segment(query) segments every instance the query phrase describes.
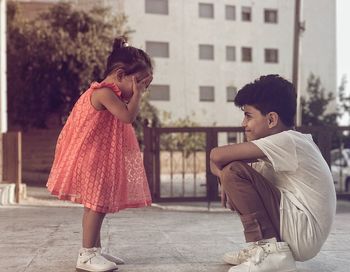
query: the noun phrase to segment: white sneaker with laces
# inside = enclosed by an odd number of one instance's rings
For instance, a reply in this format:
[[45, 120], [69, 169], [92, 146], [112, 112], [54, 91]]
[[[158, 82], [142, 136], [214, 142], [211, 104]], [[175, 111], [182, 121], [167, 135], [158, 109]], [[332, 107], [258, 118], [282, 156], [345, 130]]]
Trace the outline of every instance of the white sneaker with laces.
[[118, 257], [114, 256], [109, 253], [108, 253], [107, 249], [103, 248], [97, 248], [98, 252], [106, 259], [109, 261], [110, 261], [118, 265], [125, 264], [124, 260]]
[[98, 252], [97, 248], [83, 248], [79, 250], [79, 253], [76, 267], [76, 271], [81, 272], [110, 272], [118, 269], [115, 263], [111, 262], [107, 260]]
[[287, 243], [283, 242], [276, 242], [260, 244], [257, 242], [251, 250], [251, 255], [248, 260], [236, 266], [231, 267], [228, 272], [295, 272], [297, 271], [294, 258], [290, 249]]
[[238, 251], [232, 252], [228, 252], [223, 256], [223, 260], [228, 264], [234, 265], [238, 265], [248, 260], [248, 259], [251, 255], [252, 254], [251, 251], [254, 247], [254, 243], [253, 245], [251, 245], [246, 248], [244, 248], [237, 252]]
[[276, 238], [271, 238], [269, 239], [265, 239], [257, 242], [253, 242], [249, 243], [247, 248], [244, 248], [239, 251], [228, 252], [223, 256], [223, 260], [227, 263], [233, 265], [238, 265], [248, 260], [249, 256], [250, 258], [254, 251], [255, 250], [253, 250], [256, 244], [262, 245], [267, 243], [270, 242], [277, 242]]

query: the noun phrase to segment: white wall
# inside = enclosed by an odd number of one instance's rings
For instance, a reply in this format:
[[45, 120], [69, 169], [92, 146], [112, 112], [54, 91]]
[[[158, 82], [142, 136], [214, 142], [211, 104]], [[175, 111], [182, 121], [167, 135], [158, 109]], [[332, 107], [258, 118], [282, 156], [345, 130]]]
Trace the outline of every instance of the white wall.
[[0, 0], [0, 133], [6, 132], [7, 130], [7, 89], [6, 68], [6, 0]]
[[[124, 12], [128, 17], [128, 26], [136, 32], [131, 34], [131, 45], [145, 49], [145, 41], [164, 41], [170, 43], [170, 58], [155, 58], [155, 73], [154, 84], [163, 84], [170, 85], [170, 101], [151, 101], [160, 110], [171, 112], [174, 119], [181, 118], [188, 116], [202, 125], [240, 125], [242, 116], [240, 110], [235, 108], [232, 102], [226, 102], [226, 87], [234, 85], [238, 88], [264, 74], [277, 73], [292, 81], [293, 40], [294, 22], [294, 0], [169, 0], [169, 15], [145, 14], [145, 0], [73, 0], [79, 6], [90, 7], [94, 5], [110, 5], [112, 12]], [[303, 18], [306, 22], [306, 29], [301, 38], [300, 80], [301, 92], [305, 95], [308, 76], [312, 73], [321, 78], [322, 83], [326, 90], [336, 92], [336, 49], [335, 0], [303, 0]], [[214, 44], [215, 56], [214, 61], [198, 60], [198, 44]], [[199, 102], [199, 88], [202, 84], [215, 86], [215, 102]], [[214, 19], [198, 18], [198, 3], [214, 3]], [[277, 48], [279, 52], [279, 64], [268, 64], [264, 62], [264, 48]], [[266, 24], [263, 17], [265, 8], [278, 9], [278, 24]], [[253, 61], [249, 63], [241, 62], [241, 46], [253, 47]], [[241, 6], [252, 6], [252, 22], [241, 22]], [[236, 21], [229, 21], [225, 19], [225, 4], [236, 6]], [[236, 46], [236, 62], [229, 62], [225, 60], [225, 47], [227, 46]], [[331, 107], [335, 109], [335, 102]]]
[[[170, 59], [154, 58], [156, 63], [154, 84], [169, 84], [171, 101], [167, 102], [151, 101], [159, 109], [172, 112], [174, 118], [189, 116], [194, 112], [194, 119], [202, 125], [239, 125], [242, 116], [239, 110], [235, 109], [233, 103], [226, 102], [226, 86], [233, 85], [239, 88], [263, 74], [277, 73], [290, 80], [292, 79], [293, 36], [294, 22], [294, 0], [283, 1], [275, 0], [256, 1], [250, 0], [224, 0], [220, 1], [208, 0], [169, 0], [169, 15], [145, 14], [145, 5], [144, 0], [129, 0], [124, 2], [125, 12], [129, 17], [129, 26], [137, 31], [132, 36], [132, 44], [144, 48], [145, 41], [165, 41], [170, 43]], [[304, 4], [303, 14], [306, 19], [306, 29], [301, 40], [301, 52], [300, 71], [301, 91], [305, 90], [308, 76], [312, 72], [320, 77], [327, 91], [335, 91], [336, 87], [335, 50], [335, 2], [330, 0], [306, 0]], [[198, 47], [201, 43], [215, 45], [215, 61], [198, 60]], [[199, 102], [199, 85], [215, 85], [215, 102]], [[198, 18], [198, 2], [203, 3], [214, 3], [214, 19]], [[279, 48], [279, 64], [264, 64], [264, 48]], [[278, 24], [265, 24], [263, 18], [264, 8], [278, 9]], [[242, 46], [253, 47], [253, 63], [243, 63], [240, 59], [240, 50]], [[236, 46], [236, 62], [229, 62], [225, 61], [225, 50], [226, 44]], [[225, 20], [225, 4], [236, 5], [236, 21]], [[241, 6], [252, 6], [252, 22], [241, 22]]]

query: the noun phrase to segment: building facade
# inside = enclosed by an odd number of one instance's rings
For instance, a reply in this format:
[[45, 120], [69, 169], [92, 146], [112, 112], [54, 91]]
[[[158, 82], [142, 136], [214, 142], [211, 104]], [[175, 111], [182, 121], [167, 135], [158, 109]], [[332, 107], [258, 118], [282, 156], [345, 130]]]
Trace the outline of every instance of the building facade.
[[[281, 1], [275, 0], [260, 1], [248, 0], [132, 0], [119, 5], [128, 17], [129, 26], [136, 31], [132, 36], [132, 44], [144, 48], [155, 60], [155, 76], [151, 91], [151, 101], [159, 110], [171, 112], [173, 119], [189, 117], [201, 125], [210, 125], [235, 126], [240, 125], [242, 115], [239, 109], [235, 109], [232, 101], [238, 88], [262, 75], [272, 73], [281, 75], [287, 79], [292, 80], [294, 24], [294, 0]], [[335, 1], [327, 0], [303, 0], [302, 13], [305, 29], [301, 36], [300, 57], [300, 93], [305, 96], [307, 80], [311, 73], [319, 76], [325, 89], [330, 92], [336, 92]]]
[[[188, 118], [203, 126], [237, 126], [241, 124], [242, 115], [239, 109], [235, 108], [232, 101], [238, 89], [262, 75], [269, 74], [279, 74], [287, 79], [292, 80], [295, 0], [151, 0], [71, 0], [77, 7], [86, 9], [96, 5], [110, 6], [113, 13], [125, 13], [128, 18], [128, 26], [135, 32], [131, 34], [130, 43], [147, 51], [152, 57], [155, 63], [154, 78], [150, 94], [151, 103], [162, 112], [170, 113], [171, 119]], [[334, 0], [304, 0], [302, 6], [302, 20], [306, 30], [301, 34], [299, 77], [299, 91], [304, 97], [308, 79], [311, 73], [319, 77], [325, 90], [336, 93], [336, 5]], [[22, 0], [22, 3], [42, 5], [59, 1], [38, 0], [34, 1]], [[335, 110], [335, 102], [328, 110]]]

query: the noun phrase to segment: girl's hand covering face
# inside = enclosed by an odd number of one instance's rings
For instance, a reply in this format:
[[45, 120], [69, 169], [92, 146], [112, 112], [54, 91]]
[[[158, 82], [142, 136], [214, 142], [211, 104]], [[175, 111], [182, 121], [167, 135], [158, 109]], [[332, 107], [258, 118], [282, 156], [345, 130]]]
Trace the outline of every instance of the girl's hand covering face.
[[135, 76], [132, 77], [132, 89], [134, 94], [141, 94], [146, 91], [148, 87], [152, 81], [153, 80], [153, 76], [151, 75], [149, 75], [143, 79], [142, 80], [138, 82]]

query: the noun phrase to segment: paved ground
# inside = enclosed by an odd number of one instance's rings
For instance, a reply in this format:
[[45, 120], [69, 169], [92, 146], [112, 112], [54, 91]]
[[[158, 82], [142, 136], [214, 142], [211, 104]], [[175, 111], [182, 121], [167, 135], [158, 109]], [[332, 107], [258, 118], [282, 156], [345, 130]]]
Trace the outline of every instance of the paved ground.
[[[241, 225], [237, 216], [232, 215], [229, 211], [218, 208], [218, 204], [214, 204], [209, 212], [206, 203], [199, 203], [195, 205], [165, 205], [142, 209], [130, 209], [107, 217], [103, 229], [103, 242], [114, 253], [125, 259], [127, 264], [119, 267], [119, 271], [135, 272], [226, 272], [230, 267], [222, 262], [221, 257], [225, 252], [238, 249], [243, 242]], [[73, 272], [81, 237], [81, 221], [82, 210], [80, 206], [53, 200], [40, 189], [29, 191], [30, 197], [23, 204], [14, 206], [0, 207], [0, 272]], [[300, 272], [326, 272], [330, 271], [345, 272], [350, 271], [350, 202], [339, 201], [336, 219], [332, 232], [323, 249], [317, 257], [312, 260], [297, 264]]]

